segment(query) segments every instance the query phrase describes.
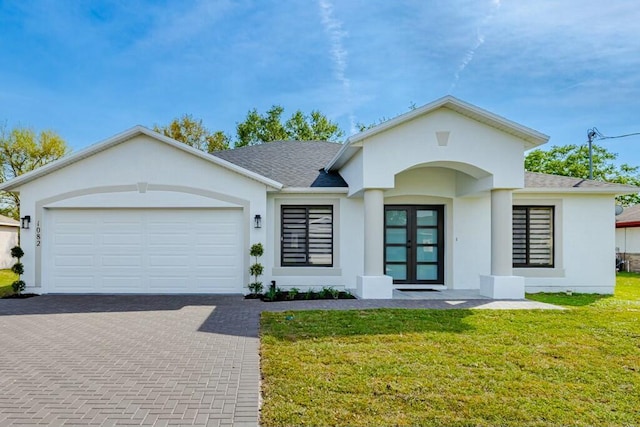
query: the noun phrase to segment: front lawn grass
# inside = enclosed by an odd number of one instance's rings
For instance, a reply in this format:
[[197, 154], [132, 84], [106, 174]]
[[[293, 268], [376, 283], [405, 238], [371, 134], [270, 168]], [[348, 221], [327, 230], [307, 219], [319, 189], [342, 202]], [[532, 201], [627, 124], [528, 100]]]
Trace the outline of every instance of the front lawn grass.
[[14, 293], [11, 284], [17, 279], [17, 275], [16, 275], [9, 269], [0, 270], [0, 298], [4, 296], [11, 295]]
[[304, 425], [547, 426], [640, 425], [640, 275], [620, 274], [614, 297], [594, 298], [585, 304], [586, 297], [563, 295], [582, 301], [577, 305], [571, 300], [561, 302], [569, 308], [563, 311], [523, 310], [400, 310], [322, 311], [263, 313], [261, 323], [262, 389], [264, 398], [260, 422], [266, 426]]

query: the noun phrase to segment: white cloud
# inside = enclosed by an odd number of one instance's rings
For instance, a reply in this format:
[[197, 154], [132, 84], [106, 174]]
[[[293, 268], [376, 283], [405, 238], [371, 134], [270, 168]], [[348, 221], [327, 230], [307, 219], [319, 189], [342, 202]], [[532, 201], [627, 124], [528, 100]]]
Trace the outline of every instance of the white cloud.
[[[343, 40], [347, 33], [342, 28], [342, 22], [333, 17], [333, 5], [327, 0], [319, 0], [322, 22], [325, 32], [329, 35], [330, 41], [330, 50], [334, 71], [334, 76], [341, 84], [347, 104], [351, 105], [351, 83], [350, 79], [346, 77], [346, 73], [348, 52], [344, 47]], [[357, 132], [354, 113], [350, 111], [349, 115], [350, 125], [350, 133], [353, 134]]]
[[473, 59], [476, 52], [485, 42], [485, 37], [483, 33], [485, 27], [489, 25], [494, 16], [498, 11], [501, 5], [501, 0], [492, 0], [492, 6], [490, 11], [476, 28], [476, 35], [475, 40], [471, 48], [467, 50], [463, 58], [454, 75], [453, 81], [448, 92], [452, 92], [459, 80], [462, 73], [471, 62]]

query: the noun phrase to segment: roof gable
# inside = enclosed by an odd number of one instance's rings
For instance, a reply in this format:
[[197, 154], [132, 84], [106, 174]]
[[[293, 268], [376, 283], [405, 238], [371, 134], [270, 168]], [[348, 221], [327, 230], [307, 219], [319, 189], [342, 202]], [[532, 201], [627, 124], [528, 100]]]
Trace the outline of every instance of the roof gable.
[[243, 168], [218, 157], [211, 155], [153, 131], [145, 127], [139, 125], [98, 143], [97, 143], [77, 152], [41, 167], [4, 183], [0, 185], [0, 190], [11, 191], [27, 183], [42, 177], [46, 175], [113, 147], [126, 142], [140, 135], [144, 135], [217, 165], [277, 189], [282, 188], [282, 184], [278, 182], [254, 172]]
[[466, 117], [522, 139], [525, 143], [525, 149], [534, 148], [547, 142], [550, 137], [539, 132], [463, 101], [452, 96], [446, 96], [428, 104], [384, 122], [372, 128], [352, 136], [345, 142], [344, 146], [326, 166], [325, 170], [336, 170], [343, 166], [360, 148], [358, 143], [373, 136], [435, 111], [442, 108], [448, 109]]

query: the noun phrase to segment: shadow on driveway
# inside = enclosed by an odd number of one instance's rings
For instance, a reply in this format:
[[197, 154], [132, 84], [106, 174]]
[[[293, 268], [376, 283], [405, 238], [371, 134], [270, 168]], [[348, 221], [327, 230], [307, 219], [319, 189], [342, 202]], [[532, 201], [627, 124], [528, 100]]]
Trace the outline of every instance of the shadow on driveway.
[[15, 315], [36, 315], [84, 313], [133, 312], [169, 311], [183, 310], [187, 307], [211, 307], [211, 312], [197, 331], [244, 337], [258, 337], [260, 314], [264, 311], [274, 312], [312, 310], [361, 310], [383, 308], [427, 309], [519, 308], [553, 308], [553, 306], [543, 307], [544, 304], [528, 301], [462, 300], [456, 302], [441, 300], [404, 300], [400, 299], [382, 300], [321, 300], [280, 302], [266, 303], [259, 300], [244, 299], [242, 295], [53, 295], [49, 294], [26, 299], [0, 299], [0, 316]]

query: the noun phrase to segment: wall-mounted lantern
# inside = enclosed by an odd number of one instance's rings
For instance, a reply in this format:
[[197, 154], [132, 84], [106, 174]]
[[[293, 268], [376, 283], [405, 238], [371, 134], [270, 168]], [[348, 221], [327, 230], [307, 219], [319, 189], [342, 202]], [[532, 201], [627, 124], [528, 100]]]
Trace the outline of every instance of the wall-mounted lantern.
[[27, 215], [21, 218], [21, 228], [24, 229], [29, 229], [31, 218], [29, 215]]
[[256, 229], [260, 229], [261, 227], [261, 220], [262, 222], [261, 216], [260, 214], [256, 214], [254, 218], [254, 226]]

